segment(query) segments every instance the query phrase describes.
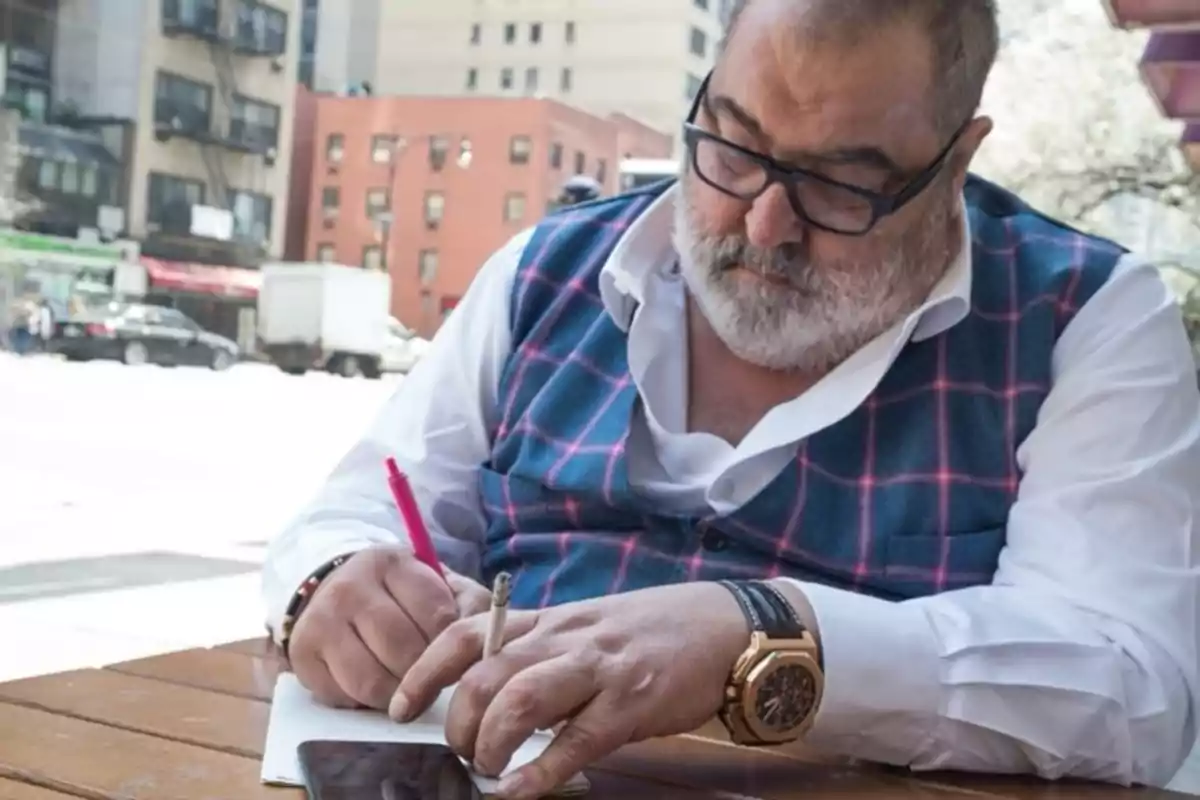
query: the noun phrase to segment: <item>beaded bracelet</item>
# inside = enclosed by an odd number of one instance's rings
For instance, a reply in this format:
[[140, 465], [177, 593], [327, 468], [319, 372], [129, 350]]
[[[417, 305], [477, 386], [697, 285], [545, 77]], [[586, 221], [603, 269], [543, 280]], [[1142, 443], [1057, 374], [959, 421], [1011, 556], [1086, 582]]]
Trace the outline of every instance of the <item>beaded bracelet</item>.
[[311, 599], [319, 585], [336, 569], [345, 563], [355, 553], [348, 553], [337, 557], [326, 563], [313, 572], [301, 585], [291, 598], [287, 607], [281, 624], [280, 643], [284, 656], [288, 656], [288, 647], [293, 629], [296, 621]]

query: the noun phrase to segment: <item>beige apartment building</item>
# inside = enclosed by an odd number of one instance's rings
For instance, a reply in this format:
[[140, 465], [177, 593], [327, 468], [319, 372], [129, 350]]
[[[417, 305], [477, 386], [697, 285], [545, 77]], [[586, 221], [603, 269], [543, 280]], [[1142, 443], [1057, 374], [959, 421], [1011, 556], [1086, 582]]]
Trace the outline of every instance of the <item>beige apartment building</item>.
[[689, 102], [714, 59], [728, 11], [729, 0], [315, 0], [307, 0], [315, 15], [314, 89], [333, 92], [366, 80], [376, 95], [397, 93], [442, 96], [532, 96], [556, 99], [595, 114], [624, 113], [659, 130], [676, 135]]
[[299, 0], [59, 0], [54, 29], [52, 85], [57, 117], [65, 110], [84, 119], [115, 119], [130, 123], [122, 191], [123, 235], [141, 242], [141, 255], [181, 262], [250, 266], [280, 255], [283, 250], [299, 37]]

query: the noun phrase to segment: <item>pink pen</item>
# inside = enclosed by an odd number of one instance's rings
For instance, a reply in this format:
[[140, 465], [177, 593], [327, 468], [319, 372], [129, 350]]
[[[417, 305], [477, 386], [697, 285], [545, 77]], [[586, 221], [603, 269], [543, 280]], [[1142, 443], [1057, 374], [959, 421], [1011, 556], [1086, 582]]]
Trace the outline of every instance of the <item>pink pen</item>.
[[408, 533], [415, 557], [435, 571], [444, 580], [445, 574], [440, 564], [429, 533], [422, 519], [421, 514], [410, 485], [405, 475], [400, 471], [394, 458], [388, 457], [386, 461], [389, 486]]

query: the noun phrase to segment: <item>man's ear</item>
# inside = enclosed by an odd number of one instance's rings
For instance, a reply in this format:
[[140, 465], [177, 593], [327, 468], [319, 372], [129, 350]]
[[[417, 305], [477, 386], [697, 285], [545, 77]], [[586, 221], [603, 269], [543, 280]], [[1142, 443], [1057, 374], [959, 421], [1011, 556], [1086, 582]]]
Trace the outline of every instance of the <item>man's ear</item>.
[[964, 188], [968, 170], [980, 146], [993, 129], [993, 122], [990, 117], [982, 116], [973, 120], [963, 132], [949, 160], [947, 166], [952, 173], [956, 191], [961, 192]]

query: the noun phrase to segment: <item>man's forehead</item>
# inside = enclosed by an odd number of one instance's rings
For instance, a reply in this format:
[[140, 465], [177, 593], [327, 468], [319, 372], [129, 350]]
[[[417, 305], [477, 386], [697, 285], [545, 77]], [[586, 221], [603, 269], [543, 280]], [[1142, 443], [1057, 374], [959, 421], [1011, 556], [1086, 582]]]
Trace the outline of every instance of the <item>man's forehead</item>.
[[892, 25], [846, 37], [829, 37], [813, 27], [813, 14], [802, 11], [809, 4], [774, 0], [757, 0], [747, 7], [722, 55], [710, 89], [712, 95], [728, 97], [755, 117], [781, 148], [793, 143], [819, 147], [822, 139], [873, 139], [877, 144], [892, 141], [899, 150], [927, 147], [926, 137], [935, 137], [930, 89], [932, 73], [929, 41], [915, 25]]

